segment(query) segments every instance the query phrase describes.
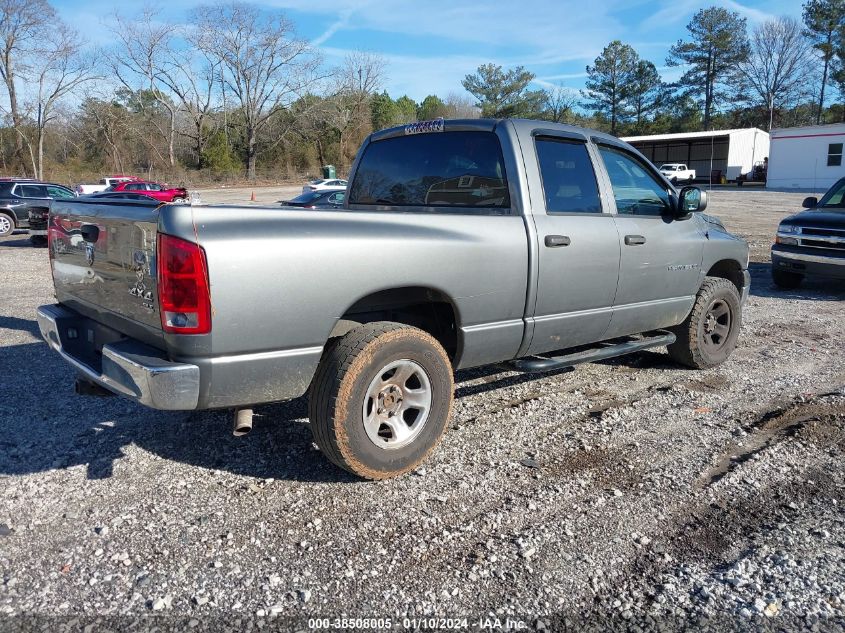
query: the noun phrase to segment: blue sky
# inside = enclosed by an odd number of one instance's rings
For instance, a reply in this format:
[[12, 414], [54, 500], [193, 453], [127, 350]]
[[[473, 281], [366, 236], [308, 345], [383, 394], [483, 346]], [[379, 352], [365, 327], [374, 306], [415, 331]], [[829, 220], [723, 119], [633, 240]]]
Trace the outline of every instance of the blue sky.
[[[698, 9], [715, 4], [734, 10], [748, 19], [749, 28], [772, 16], [789, 15], [800, 19], [801, 0], [722, 0], [715, 2], [683, 0], [509, 0], [488, 0], [468, 2], [453, 0], [267, 0], [254, 4], [285, 10], [294, 22], [300, 36], [311, 40], [322, 52], [327, 64], [338, 64], [349, 51], [364, 50], [382, 55], [387, 61], [386, 89], [394, 98], [406, 94], [419, 101], [430, 93], [445, 96], [451, 92], [465, 94], [459, 81], [482, 63], [493, 62], [507, 67], [522, 65], [537, 75], [537, 87], [565, 86], [574, 90], [583, 87], [585, 68], [609, 41], [616, 38], [632, 45], [641, 56], [654, 62], [666, 80], [675, 80], [681, 71], [665, 67], [665, 56], [672, 43], [686, 36], [685, 25]], [[107, 31], [100, 26], [104, 18], [116, 10], [116, 4], [100, 0], [52, 0], [62, 16], [96, 43], [107, 44]], [[162, 4], [162, 16], [173, 21], [183, 21], [189, 8], [203, 3], [191, 0], [171, 0]], [[131, 15], [147, 3], [128, 0], [118, 5], [121, 11]]]

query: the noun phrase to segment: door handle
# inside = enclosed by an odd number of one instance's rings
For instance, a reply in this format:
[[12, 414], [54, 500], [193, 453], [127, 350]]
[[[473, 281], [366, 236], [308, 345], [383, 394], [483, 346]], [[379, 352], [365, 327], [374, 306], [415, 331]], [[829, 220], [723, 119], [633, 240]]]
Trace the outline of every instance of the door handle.
[[555, 247], [568, 246], [572, 242], [568, 236], [558, 235], [546, 235], [544, 242], [546, 247], [554, 248]]
[[626, 235], [624, 238], [625, 245], [641, 245], [646, 243], [646, 239], [644, 236], [636, 235]]

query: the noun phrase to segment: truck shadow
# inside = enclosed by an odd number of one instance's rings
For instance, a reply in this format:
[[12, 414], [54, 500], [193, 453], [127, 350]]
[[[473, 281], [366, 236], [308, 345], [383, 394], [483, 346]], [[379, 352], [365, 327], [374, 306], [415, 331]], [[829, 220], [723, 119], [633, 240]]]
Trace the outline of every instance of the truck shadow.
[[[225, 471], [248, 478], [317, 482], [353, 483], [362, 481], [328, 462], [314, 445], [307, 419], [307, 398], [256, 407], [255, 429], [246, 437], [236, 438], [231, 435], [231, 415], [228, 411], [170, 412], [152, 410], [120, 397], [86, 397], [74, 395], [73, 388], [74, 372], [41, 342], [0, 347], [0, 365], [25, 371], [24, 388], [0, 402], [0, 476], [13, 476], [85, 467], [85, 476], [92, 480], [111, 478], [123, 467], [122, 460], [139, 449], [167, 460], [207, 469]], [[523, 375], [492, 368], [458, 372], [456, 396], [462, 398], [537, 379], [536, 375]], [[3, 317], [0, 325], [37, 334], [37, 324], [26, 320]]]
[[806, 277], [798, 288], [793, 290], [781, 289], [774, 285], [771, 275], [771, 264], [767, 262], [750, 262], [748, 270], [751, 275], [751, 287], [750, 294], [756, 297], [811, 301], [840, 301], [845, 300], [845, 280], [828, 279], [816, 277]]
[[20, 247], [33, 248], [43, 248], [43, 246], [36, 246], [31, 243], [29, 238], [28, 231], [17, 231], [10, 236], [0, 239], [0, 244], [4, 247], [9, 247], [16, 248]]

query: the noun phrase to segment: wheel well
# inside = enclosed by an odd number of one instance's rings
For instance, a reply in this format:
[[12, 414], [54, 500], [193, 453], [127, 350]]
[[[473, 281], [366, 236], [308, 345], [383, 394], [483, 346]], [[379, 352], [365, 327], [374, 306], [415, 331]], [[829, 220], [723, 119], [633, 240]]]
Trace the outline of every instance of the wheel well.
[[4, 208], [0, 208], [0, 214], [8, 216], [12, 221], [13, 226], [17, 229], [17, 220], [16, 216], [13, 211]]
[[424, 330], [436, 338], [443, 346], [450, 359], [454, 361], [458, 348], [458, 323], [456, 311], [449, 297], [439, 291], [422, 287], [405, 287], [384, 290], [365, 296], [349, 307], [336, 324], [329, 338], [342, 336], [358, 325], [376, 321], [391, 321], [406, 324]]
[[739, 263], [734, 260], [721, 260], [712, 266], [707, 273], [707, 276], [717, 277], [726, 279], [732, 282], [736, 287], [739, 293], [743, 292], [744, 278], [742, 269]]

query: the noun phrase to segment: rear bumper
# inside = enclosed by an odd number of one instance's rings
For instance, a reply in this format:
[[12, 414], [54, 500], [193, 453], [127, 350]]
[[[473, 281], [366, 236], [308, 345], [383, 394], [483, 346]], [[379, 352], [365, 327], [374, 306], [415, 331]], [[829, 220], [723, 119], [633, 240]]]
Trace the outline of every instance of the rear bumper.
[[806, 250], [788, 249], [774, 245], [771, 250], [772, 270], [781, 270], [806, 275], [814, 275], [845, 280], [845, 251], [841, 256], [837, 254], [831, 254], [828, 249], [822, 254], [806, 252]]
[[75, 341], [80, 341], [80, 337], [94, 338], [95, 332], [87, 326], [89, 320], [59, 305], [46, 305], [38, 308], [37, 317], [41, 334], [50, 346], [56, 351], [85, 378], [117, 394], [127, 397], [152, 408], [167, 410], [192, 410], [197, 408], [200, 389], [200, 370], [196, 365], [171, 362], [158, 350], [130, 339], [118, 340], [103, 344], [100, 353], [83, 358], [72, 350]]

